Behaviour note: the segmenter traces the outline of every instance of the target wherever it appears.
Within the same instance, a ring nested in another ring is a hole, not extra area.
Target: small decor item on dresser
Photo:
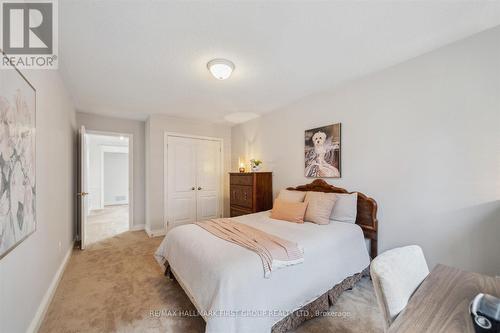
[[[479,293],[470,304],[470,311],[473,322],[474,328],[476,333],[487,333],[485,332],[500,333],[500,299],[491,295],[487,294]]]
[[[244,163],[240,163],[239,170],[240,173],[244,173],[246,170],[245,171],[245,167]]]
[[[305,131],[305,177],[322,178],[341,178],[341,123],[336,124],[330,125]]]
[[[36,151],[35,127],[36,118],[36,92],[34,88],[20,72],[12,65],[1,70],[0,79],[0,112],[1,116],[0,131],[0,205],[1,209],[0,220],[0,259],[22,242],[36,230],[36,171],[35,167]],[[4,64],[9,64],[8,58],[0,50],[0,55]]]
[[[252,159],[250,160],[252,172],[256,172],[260,170],[262,166],[262,161],[254,159]]]

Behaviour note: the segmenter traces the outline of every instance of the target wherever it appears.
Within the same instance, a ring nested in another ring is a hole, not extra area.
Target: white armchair
[[[372,279],[377,300],[385,319],[385,329],[386,331],[397,316],[406,306],[413,293],[429,273],[429,270],[422,250],[419,246],[414,245],[392,249],[385,252],[375,258],[372,262],[370,268],[370,272]]]

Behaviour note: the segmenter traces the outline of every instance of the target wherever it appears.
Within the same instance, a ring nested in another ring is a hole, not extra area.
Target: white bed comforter
[[[279,269],[273,271],[270,279],[265,279],[261,260],[257,254],[247,249],[221,239],[196,225],[190,224],[177,227],[169,232],[154,255],[160,264],[168,261],[179,282],[206,322],[206,333],[245,333],[270,332],[273,325],[284,317],[320,296],[347,277],[360,272],[369,265],[369,257],[361,229],[358,225],[339,222],[333,222],[328,225],[319,225],[311,223],[297,224],[271,219],[268,211],[234,218],[239,222],[247,224],[279,237],[296,242],[304,249],[304,263]]]

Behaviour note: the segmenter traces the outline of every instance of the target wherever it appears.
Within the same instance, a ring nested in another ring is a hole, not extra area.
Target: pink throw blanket
[[[247,225],[240,223],[228,218],[220,218],[194,223],[196,224],[214,235],[222,239],[236,244],[246,248],[256,253],[261,258],[264,270],[264,277],[269,279],[272,269],[297,264],[303,262],[303,252],[296,243],[283,239]]]

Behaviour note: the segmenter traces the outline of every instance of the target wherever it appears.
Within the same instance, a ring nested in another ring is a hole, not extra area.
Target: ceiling
[[[191,1],[65,0],[59,2],[60,69],[78,110],[98,114],[144,119],[151,113],[221,122],[238,122],[268,112],[311,94],[327,90],[340,83],[398,63],[473,34],[500,24],[500,1],[324,1],[320,2],[302,1],[287,2],[283,1]],[[230,80],[220,81],[212,77],[206,67],[208,60],[224,57],[235,63],[236,68]]]

